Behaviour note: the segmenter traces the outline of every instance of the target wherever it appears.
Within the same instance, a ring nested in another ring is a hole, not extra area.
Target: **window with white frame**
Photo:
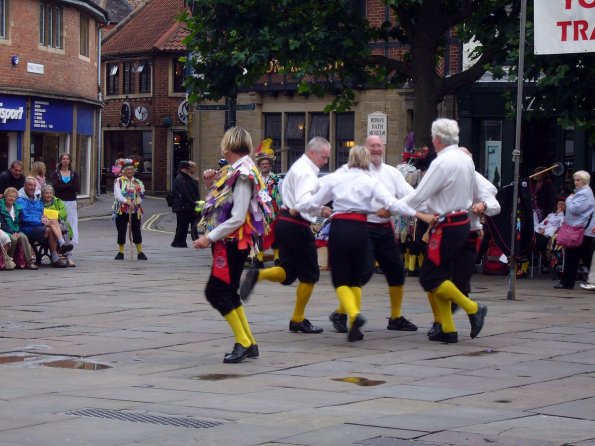
[[[107,63],[106,66],[107,78],[106,82],[107,88],[106,95],[115,95],[119,94],[119,63]]]
[[[39,45],[56,48],[63,48],[63,15],[62,6],[60,6],[55,3],[47,1],[40,1],[39,32]]]
[[[80,55],[86,57],[90,56],[89,19],[87,15],[81,12],[80,15]]]
[[[5,39],[7,38],[7,29],[6,25],[7,21],[7,1],[9,0],[0,0],[0,38]]]

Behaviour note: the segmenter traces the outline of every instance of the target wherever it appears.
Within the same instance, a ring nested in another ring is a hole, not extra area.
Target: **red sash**
[[[353,221],[366,222],[367,220],[367,216],[363,214],[353,213],[335,213],[331,218],[331,220],[348,220]]]
[[[213,249],[212,274],[216,278],[220,280],[229,285],[231,281],[229,266],[225,244],[221,241],[215,241]]]
[[[430,237],[427,248],[427,258],[433,263],[437,266],[441,266],[441,245],[444,233],[443,228],[464,225],[468,223],[469,219],[468,218],[458,221],[445,221],[436,223],[432,228],[430,232]]]

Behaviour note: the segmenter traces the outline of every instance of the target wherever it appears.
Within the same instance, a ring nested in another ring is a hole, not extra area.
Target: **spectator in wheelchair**
[[[6,252],[13,259],[18,245],[20,245],[29,269],[37,270],[36,259],[28,238],[21,230],[20,224],[22,220],[22,215],[21,208],[15,204],[18,194],[17,188],[9,187],[3,192],[4,198],[0,199],[0,228],[7,233],[10,239],[10,244]]]
[[[68,215],[65,203],[60,199],[55,196],[55,192],[53,186],[49,185],[45,185],[41,190],[41,198],[44,208],[44,212],[51,214],[48,210],[57,212],[57,217],[65,242],[69,244],[72,239],[73,231],[69,222],[68,221]],[[64,257],[66,261],[67,266],[72,267],[76,266],[72,259],[72,250],[64,253]]]
[[[35,197],[35,191],[37,183],[35,178],[31,177],[26,177],[24,188],[25,195],[18,198],[16,203],[22,210],[22,221],[21,226],[22,230],[27,236],[31,244],[37,243],[41,245],[47,243],[50,249],[51,265],[54,267],[63,268],[69,266],[60,260],[59,254],[65,254],[73,249],[73,245],[65,241],[58,219],[53,217],[52,213],[44,212],[44,206],[41,199]]]

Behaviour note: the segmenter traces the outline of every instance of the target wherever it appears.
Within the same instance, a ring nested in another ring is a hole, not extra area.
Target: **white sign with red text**
[[[551,54],[595,52],[595,0],[536,0],[534,4],[534,54]]]

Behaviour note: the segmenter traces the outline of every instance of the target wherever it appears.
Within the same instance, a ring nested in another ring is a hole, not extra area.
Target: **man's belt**
[[[392,222],[391,221],[383,222],[370,222],[368,221],[367,223],[368,227],[375,228],[393,228]]]
[[[290,213],[288,209],[281,209],[280,214],[278,218],[280,220],[287,221],[292,223],[301,225],[310,228],[310,222],[309,222],[302,218],[299,214],[295,215],[295,216]]]
[[[440,225],[444,225],[451,226],[457,225],[455,223],[466,224],[469,220],[469,215],[467,210],[461,210],[459,211],[454,211],[443,214],[438,216],[438,221],[436,222]]]
[[[331,218],[331,220],[345,220],[356,221],[365,223],[367,220],[367,215],[358,213],[335,213]]]

